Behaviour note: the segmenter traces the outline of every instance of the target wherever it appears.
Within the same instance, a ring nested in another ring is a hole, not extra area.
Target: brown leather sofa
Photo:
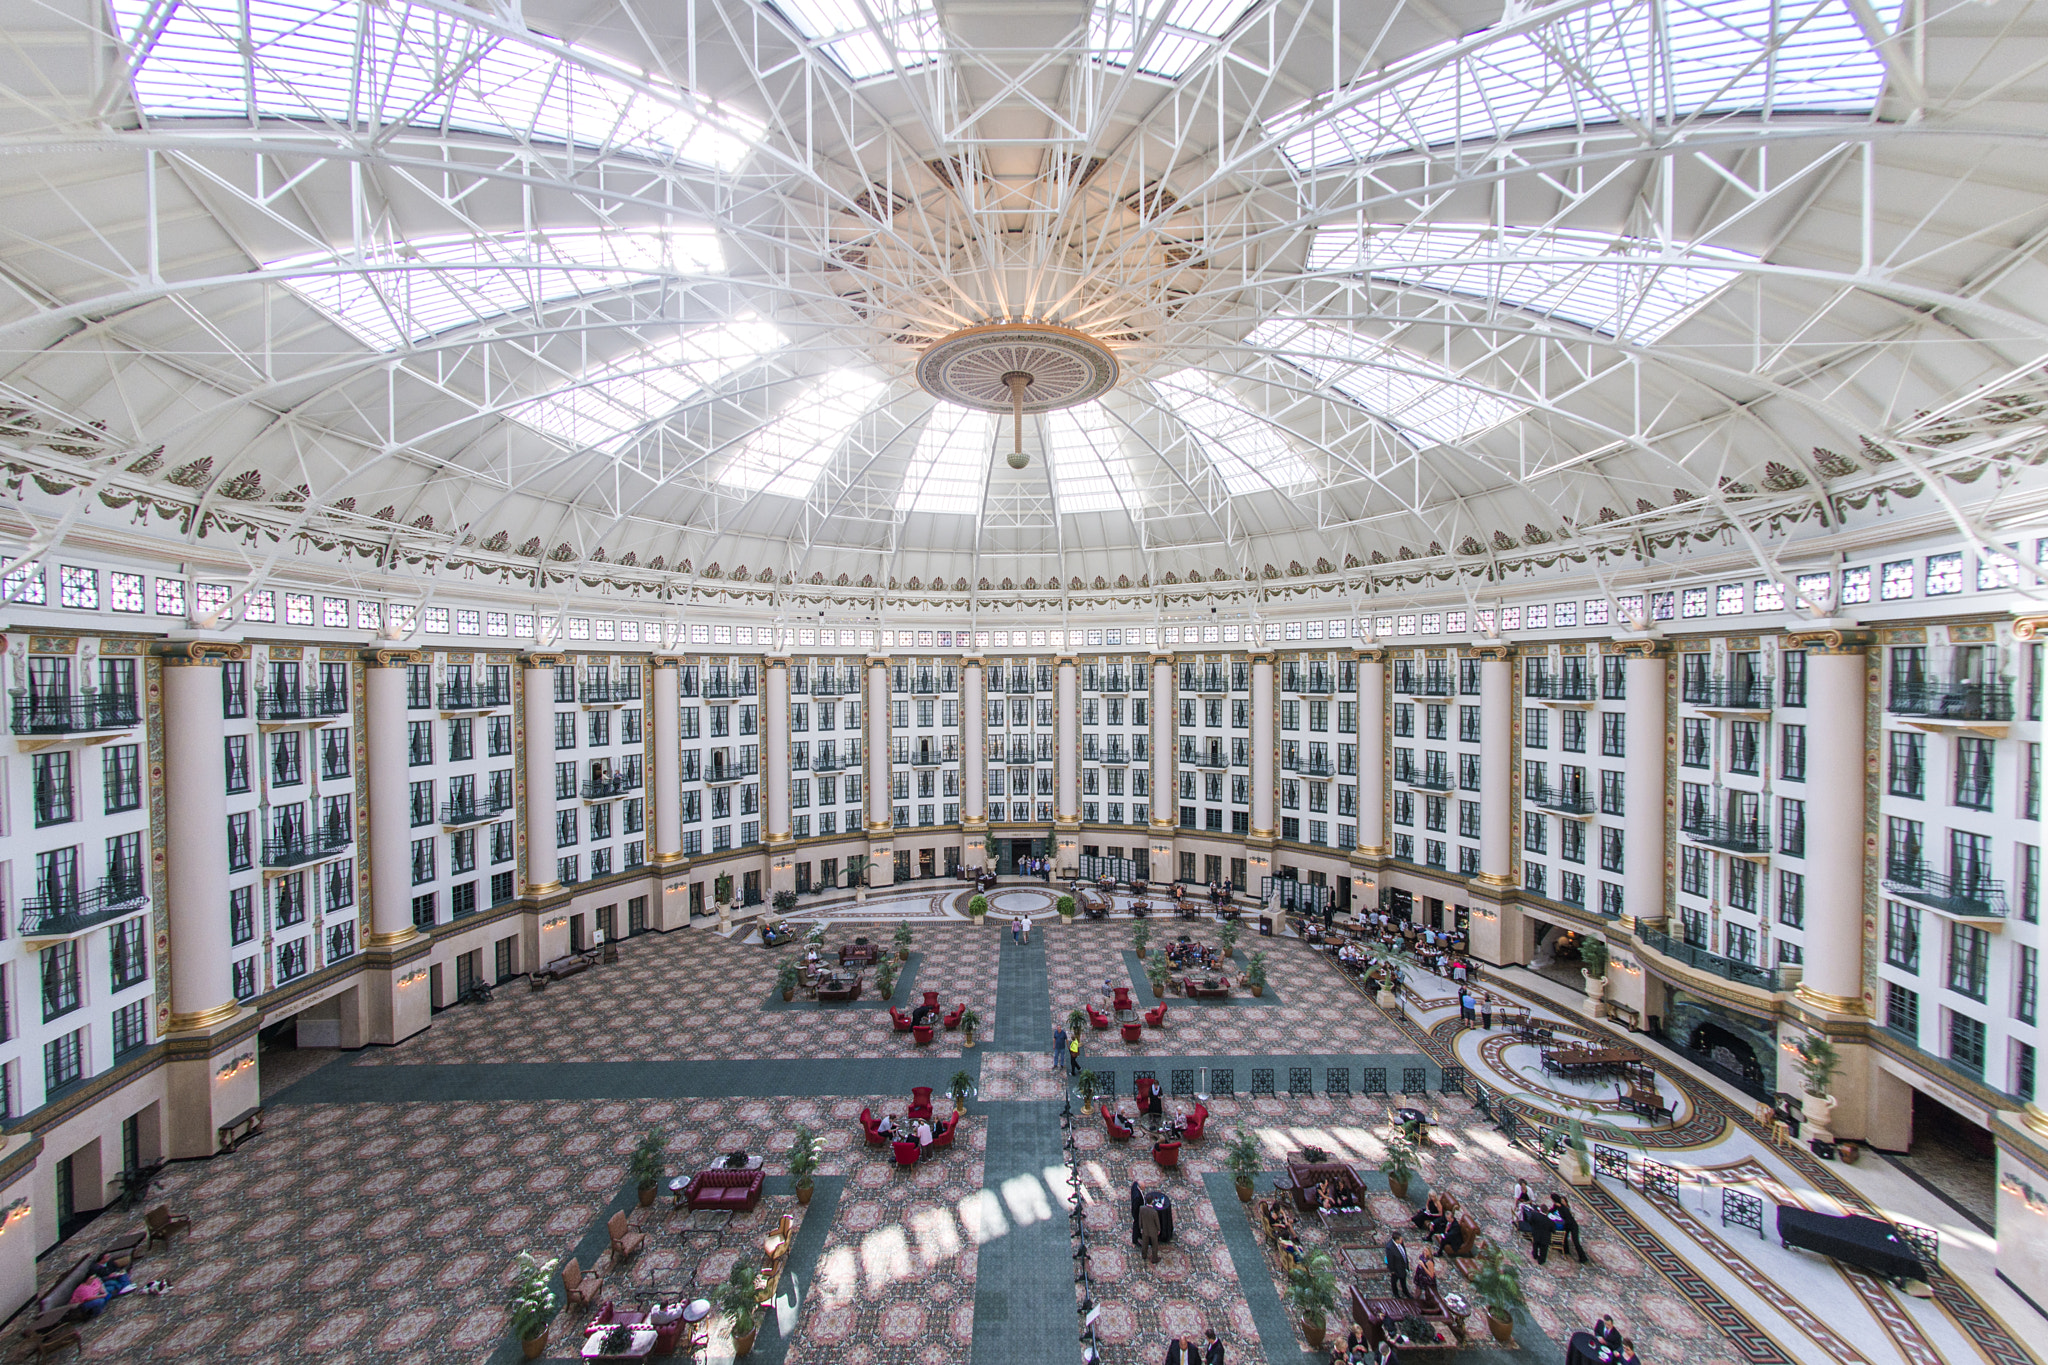
[[[761,1170],[707,1170],[698,1173],[684,1189],[683,1196],[689,1209],[716,1209],[737,1212],[750,1211],[757,1205],[763,1189],[764,1175]]]

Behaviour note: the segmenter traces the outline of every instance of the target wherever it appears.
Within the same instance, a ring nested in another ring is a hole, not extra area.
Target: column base
[[[1469,881],[1472,886],[1490,891],[1501,891],[1511,889],[1514,884],[1511,877],[1501,874],[1486,873],[1482,872],[1473,876]]]
[[[687,860],[680,850],[665,852],[659,852],[653,855],[652,865],[659,867],[671,867],[677,865],[687,865]]]
[[[253,1010],[230,1004],[228,1014],[209,1026],[181,1030],[165,1034],[165,1099],[164,1152],[171,1159],[201,1158],[214,1154],[219,1148],[218,1128],[260,1102],[257,1032],[260,1016]],[[220,1007],[202,1013],[219,1016]]]
[[[419,934],[399,945],[367,946],[357,986],[363,1044],[392,1045],[429,1028],[432,1014],[432,991],[428,960],[432,951],[432,939]]]
[[[361,945],[364,950],[388,950],[400,947],[427,936],[422,934],[416,926],[408,926],[402,930],[390,932],[379,932],[373,931],[365,934]]]
[[[1803,981],[1794,989],[1794,998],[1801,1003],[1818,1010],[1840,1015],[1859,1016],[1863,1014],[1863,1003],[1860,997],[1835,995],[1815,990]]]

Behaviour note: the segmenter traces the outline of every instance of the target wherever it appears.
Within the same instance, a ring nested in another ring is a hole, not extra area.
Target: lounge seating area
[[[713,1169],[700,1172],[683,1188],[678,1199],[690,1210],[709,1209],[733,1212],[750,1211],[759,1203],[765,1178],[761,1170],[733,1170]]]

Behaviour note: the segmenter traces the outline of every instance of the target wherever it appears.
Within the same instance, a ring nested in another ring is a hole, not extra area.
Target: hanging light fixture
[[[1013,449],[1006,458],[1011,468],[1022,469],[1030,463],[1022,438],[1024,415],[1060,410],[1094,399],[1117,384],[1121,366],[1107,346],[1084,333],[1051,324],[1005,323],[964,328],[931,344],[919,359],[916,376],[921,387],[938,399],[975,410],[1010,413],[1013,426]]]

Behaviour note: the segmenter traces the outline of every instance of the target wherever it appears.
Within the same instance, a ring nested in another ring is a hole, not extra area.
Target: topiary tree
[[[1579,951],[1582,968],[1586,975],[1593,978],[1604,978],[1610,961],[1609,945],[1603,940],[1595,938],[1586,938],[1581,940]]]

